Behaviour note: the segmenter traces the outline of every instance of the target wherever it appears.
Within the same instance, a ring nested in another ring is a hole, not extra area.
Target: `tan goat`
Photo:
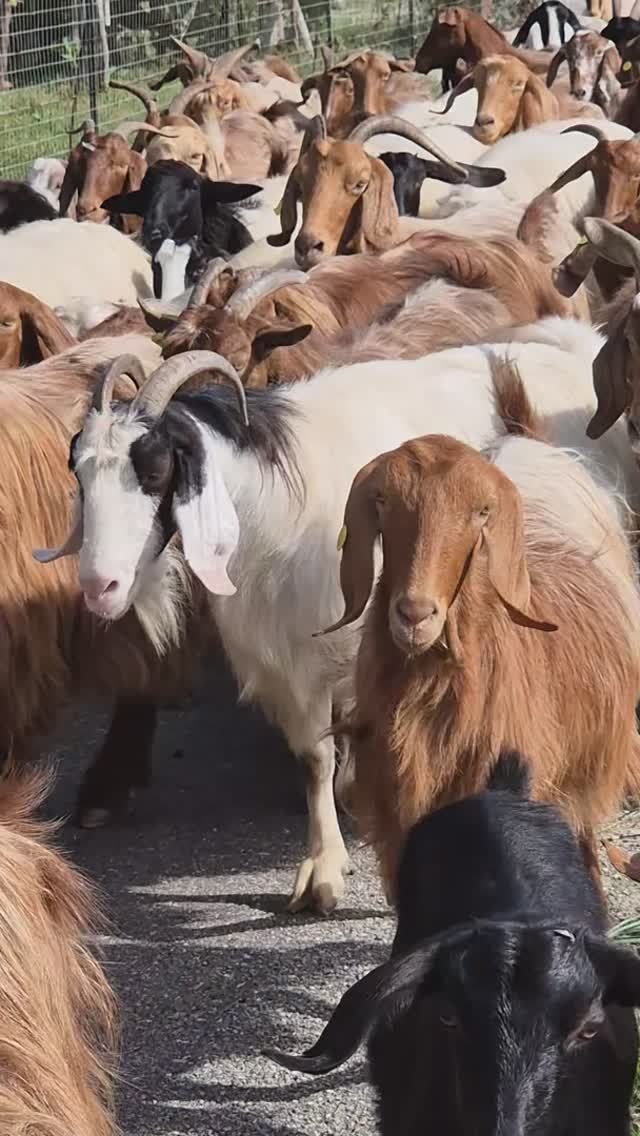
[[[0,369],[31,365],[58,353],[74,343],[74,339],[50,307],[28,292],[4,282],[0,282]]]
[[[480,789],[502,747],[514,747],[531,754],[534,793],[559,805],[579,834],[591,866],[598,871],[593,828],[618,807],[626,791],[640,787],[640,743],[634,718],[640,683],[640,606],[632,557],[611,496],[598,487],[574,455],[524,437],[501,441],[489,457],[450,437],[428,435],[372,460],[356,477],[346,506],[341,578],[346,610],[338,628],[361,616],[373,588],[375,539],[382,536],[383,566],[365,626],[356,668],[356,705],[351,728],[355,750],[355,809],[362,828],[377,852],[388,895],[393,895],[398,856],[410,826],[427,811]],[[519,381],[498,391],[499,412],[508,430],[528,432],[537,428]]]
[[[161,112],[156,99],[142,86],[118,80],[111,80],[110,87],[129,91],[142,101],[146,111],[146,122],[142,124],[132,149],[144,149],[147,164],[152,165],[161,160],[183,161],[197,172],[202,173],[214,180],[229,176],[229,168],[224,158],[224,148],[222,142],[216,147],[196,122],[185,114],[171,111]]]
[[[419,95],[421,91],[414,81],[406,78],[406,73],[413,70],[409,61],[392,59],[380,52],[370,51],[353,52],[341,61],[331,62],[328,54],[324,53],[325,69],[322,74],[308,78],[303,85],[303,93],[307,94],[312,89],[317,89],[320,97],[322,110],[329,134],[335,138],[344,138],[361,121],[370,115],[393,113],[404,102]]]

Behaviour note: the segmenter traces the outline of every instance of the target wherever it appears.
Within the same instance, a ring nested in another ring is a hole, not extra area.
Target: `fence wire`
[[[431,23],[437,0],[214,0],[83,0],[0,0],[0,175],[20,178],[34,156],[65,156],[69,148],[69,132],[87,117],[95,118],[102,133],[124,119],[143,116],[142,104],[129,94],[108,88],[109,77],[149,82],[163,74],[178,54],[170,38],[173,34],[213,56],[259,37],[263,50],[281,51],[304,75],[319,65],[319,46],[326,43],[339,52],[363,45],[408,54],[416,50]],[[179,87],[162,89],[167,101]],[[499,0],[514,7],[520,0]]]

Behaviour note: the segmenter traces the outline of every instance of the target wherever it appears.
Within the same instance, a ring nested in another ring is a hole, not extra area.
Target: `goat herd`
[[[640,167],[640,25],[634,16],[579,22],[560,2],[546,0],[511,42],[474,11],[441,9],[414,61],[364,49],[338,61],[325,49],[323,71],[303,81],[281,57],[247,60],[253,45],[214,59],[178,40],[179,60],[161,80],[183,84],[164,112],[152,90],[118,81],[143,102],[147,117],[101,135],[89,121],[65,162],[38,157],[24,182],[0,183],[0,517],[4,550],[0,589],[0,749],[9,762],[0,787],[0,1133],[12,1136],[108,1136],[115,1127],[110,1093],[115,1018],[112,994],[89,945],[96,909],[89,887],[57,853],[33,813],[48,785],[28,760],[66,702],[89,692],[111,700],[112,723],[78,793],[77,822],[88,828],[105,824],[148,779],[158,705],[184,695],[212,640],[222,644],[244,699],[257,703],[281,730],[305,769],[309,836],[288,907],[330,913],[341,899],[348,859],[337,816],[334,787],[376,853],[384,888],[399,917],[391,959],[347,991],[319,1040],[305,1055],[271,1054],[286,1067],[317,1074],[337,1067],[367,1040],[383,1136],[626,1136],[638,1049],[634,1010],[640,1003],[640,959],[610,940],[597,852],[597,828],[640,790],[640,607],[634,543],[640,502]],[[441,70],[443,93],[435,99],[424,76]]]

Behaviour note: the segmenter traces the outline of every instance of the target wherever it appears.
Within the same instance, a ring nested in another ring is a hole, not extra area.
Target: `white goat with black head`
[[[89,609],[108,619],[118,619],[133,605],[159,648],[182,632],[184,564],[172,543],[179,532],[186,562],[212,594],[216,627],[245,699],[255,700],[282,730],[293,752],[304,759],[309,815],[309,849],[297,872],[290,908],[295,911],[312,902],[323,911],[331,910],[341,895],[347,858],[333,798],[334,744],[326,733],[349,699],[359,625],[322,638],[314,634],[338,620],[343,610],[336,539],[350,485],[359,467],[422,432],[449,433],[480,448],[491,443],[500,427],[493,396],[490,347],[460,348],[415,361],[377,361],[326,370],[289,387],[245,391],[229,361],[211,352],[188,352],[165,361],[129,402],[112,402],[113,377],[99,388],[83,429],[72,444],[71,465],[79,481],[81,506],[75,531],[62,548],[39,556],[47,559],[79,549],[80,581]],[[621,427],[616,427],[598,444],[585,440],[586,424],[595,407],[589,366],[603,339],[581,322],[555,318],[523,329],[527,341],[508,347],[533,403],[547,416],[552,437],[559,443],[596,451],[607,477],[617,484],[626,463],[636,476]],[[205,369],[233,386],[212,385],[188,393],[179,388]],[[119,369],[136,377],[135,360],[123,358]]]

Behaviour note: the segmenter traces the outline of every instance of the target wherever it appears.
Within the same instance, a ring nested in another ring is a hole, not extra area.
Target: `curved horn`
[[[112,361],[109,367],[97,383],[93,393],[91,408],[103,414],[109,407],[112,400],[116,381],[121,375],[126,374],[130,376],[137,391],[145,383],[146,377],[143,367],[138,358],[130,354],[123,354]]]
[[[356,141],[362,144],[375,135],[383,133],[392,133],[405,138],[417,144],[430,153],[459,176],[461,181],[466,181],[468,177],[466,169],[450,158],[437,144],[433,142],[419,129],[399,116],[387,115],[372,115],[352,130],[348,137],[348,141]]]
[[[204,79],[200,78],[193,81],[174,97],[170,103],[168,113],[171,115],[185,114],[186,109],[193,98],[197,95],[211,89],[217,85],[218,79]]]
[[[448,97],[447,102],[443,110],[439,111],[432,111],[432,113],[442,116],[448,113],[457,97],[471,89],[475,86],[475,69],[464,76],[451,91]]]
[[[130,93],[139,99],[143,104],[147,113],[149,123],[159,127],[160,123],[160,114],[158,102],[148,90],[141,86],[120,80],[111,79],[109,85],[111,88],[124,90]]]
[[[68,130],[67,132],[70,137],[82,133],[85,135],[96,134],[96,125],[93,119],[86,119],[76,128],[72,130]]]
[[[225,269],[230,267],[227,261],[221,257],[217,257],[210,261],[204,270],[198,282],[193,289],[187,308],[191,310],[202,306],[206,301],[209,289],[214,280],[223,273]]]
[[[585,123],[571,126],[562,131],[562,135],[574,132],[587,134],[593,137],[599,142],[603,141],[605,142],[609,141],[607,134],[601,128],[594,124]]]
[[[549,89],[557,77],[557,73],[562,62],[567,60],[566,44],[563,44],[552,59],[547,72],[546,81],[546,85]]]
[[[258,50],[260,47],[260,40],[256,39],[242,47],[234,49],[222,55],[211,61],[212,65],[211,74],[217,77],[228,77],[229,73],[238,62],[252,50]]]
[[[184,383],[197,374],[210,370],[218,370],[234,388],[245,425],[249,425],[246,393],[239,374],[226,358],[217,353],[209,351],[191,351],[173,357],[160,366],[146,382],[136,396],[132,405],[135,410],[157,420],[161,416],[172,398]]]
[[[308,280],[307,274],[299,270],[289,269],[281,269],[267,273],[237,289],[225,304],[225,310],[235,315],[241,320],[246,319],[261,301],[271,294],[287,286],[306,284]]]
[[[578,159],[566,170],[549,186],[546,192],[555,193],[584,174],[589,173],[593,171],[593,157],[594,149]]]
[[[208,72],[214,61],[204,53],[192,47],[188,44],[174,36],[170,36],[171,41],[179,48],[187,58],[196,76],[201,76]]]
[[[116,133],[126,139],[131,133],[146,132],[168,138],[178,138],[180,133],[175,130],[159,128],[151,124],[134,120],[127,120],[113,129],[112,133]]]

